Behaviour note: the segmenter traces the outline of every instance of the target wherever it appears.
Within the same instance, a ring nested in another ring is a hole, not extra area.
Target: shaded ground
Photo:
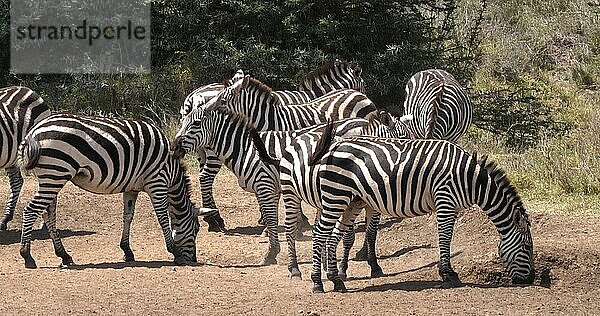
[[[26,270],[18,253],[19,249],[21,210],[33,194],[35,180],[28,177],[16,219],[9,224],[9,231],[0,232],[0,314],[128,314],[287,315],[484,314],[600,314],[600,217],[546,215],[535,209],[530,210],[533,227],[536,269],[549,275],[542,283],[539,274],[533,287],[511,287],[497,257],[497,233],[485,216],[476,211],[465,212],[458,221],[453,244],[453,264],[466,286],[442,291],[437,273],[437,236],[434,216],[395,222],[388,219],[379,235],[378,252],[386,276],[370,280],[368,265],[363,262],[351,261],[349,270],[348,293],[312,294],[310,279],[310,239],[297,242],[303,280],[292,280],[287,277],[287,251],[283,242],[278,265],[263,267],[257,266],[266,250],[268,239],[257,236],[263,228],[257,226],[258,208],[253,195],[241,191],[231,173],[223,172],[217,179],[216,198],[230,231],[226,234],[206,233],[206,224],[199,235],[198,250],[199,266],[177,267],[172,265],[147,196],[141,194],[134,220],[131,243],[138,262],[125,264],[118,246],[121,232],[121,195],[101,196],[84,192],[70,185],[59,195],[58,222],[64,244],[78,265],[68,269],[58,269],[60,260],[54,256],[51,241],[38,233],[32,245],[32,253],[39,266],[38,270]],[[0,199],[4,203],[8,186],[3,178]],[[326,281],[325,289],[330,292],[333,286]],[[357,235],[357,245],[362,241],[363,233]],[[309,209],[309,219],[315,213]],[[196,201],[200,200],[196,189]]]

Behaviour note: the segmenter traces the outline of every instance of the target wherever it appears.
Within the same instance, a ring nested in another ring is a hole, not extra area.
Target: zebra
[[[24,209],[20,255],[25,259],[25,268],[36,268],[36,264],[30,252],[32,225],[41,212],[46,211],[45,221],[57,256],[61,258],[63,265],[73,265],[73,259],[66,251],[56,230],[56,197],[68,181],[83,189],[96,194],[106,194],[123,193],[123,228],[120,246],[124,253],[124,261],[134,261],[134,255],[129,245],[129,232],[138,193],[142,190],[149,195],[164,235],[167,250],[175,256],[175,262],[179,264],[196,261],[195,240],[199,227],[197,216],[202,214],[190,200],[189,184],[182,161],[170,155],[168,139],[157,127],[142,121],[79,116],[67,114],[55,114],[39,122],[27,135],[20,145],[17,159],[22,171],[30,171],[38,178],[38,188],[33,198]]]
[[[336,60],[322,66],[309,74],[300,83],[297,91],[272,91],[272,95],[280,105],[300,104],[305,103],[339,89],[353,89],[365,93],[365,83],[361,76],[362,71],[360,67],[354,67],[346,62]],[[203,202],[203,206],[214,209],[218,209],[212,193],[212,187],[216,176],[221,167],[220,161],[213,155],[199,148],[197,152],[201,168],[199,177]],[[243,70],[238,70],[234,77],[223,85],[213,84],[199,88],[188,97],[180,110],[182,121],[192,108],[204,107],[210,98],[215,98],[215,89],[229,86],[244,76]],[[209,223],[208,231],[221,231],[225,229],[223,220],[218,213],[204,217]]]
[[[0,146],[1,150],[0,155],[0,168],[4,168],[9,179],[10,193],[6,206],[4,214],[0,222],[0,231],[7,229],[7,225],[13,218],[20,193],[23,183],[23,179],[19,170],[16,166],[17,151],[19,144],[33,125],[50,115],[50,110],[46,103],[37,93],[26,87],[20,86],[13,86],[0,89]]]
[[[287,137],[283,143],[279,166],[281,189],[286,211],[285,216],[286,239],[288,244],[288,252],[289,260],[288,269],[291,277],[302,278],[298,265],[295,247],[296,225],[297,218],[301,208],[302,201],[317,209],[321,209],[320,192],[317,175],[318,168],[309,165],[308,159],[325,129],[325,123],[307,132],[293,134]],[[365,135],[394,138],[405,138],[408,132],[407,128],[396,129],[405,124],[407,117],[397,123],[393,120],[391,126],[371,123],[363,127],[359,133],[349,133],[337,126],[333,132],[329,131],[330,136],[345,137],[356,135]],[[340,275],[344,280],[347,273],[349,253],[354,241],[354,229],[349,229],[344,235],[344,255],[340,265]],[[370,249],[374,249],[377,229],[380,217],[378,213],[367,214],[367,236],[371,236],[372,243],[367,245]],[[383,275],[383,271],[374,258],[375,250],[369,253],[368,262],[371,268],[371,277],[377,277]],[[385,116],[380,114],[380,118]]]
[[[404,104],[404,113],[414,116],[412,121],[408,125],[412,138],[421,139],[441,139],[456,142],[468,129],[472,121],[473,106],[466,91],[451,74],[443,70],[435,69],[429,69],[417,73],[410,78],[405,88],[406,96]]]
[[[401,218],[413,217],[435,212],[437,214],[440,260],[438,267],[444,288],[459,286],[460,281],[450,262],[450,246],[456,214],[456,210],[478,205],[488,216],[500,234],[499,254],[514,284],[531,284],[536,276],[533,264],[533,243],[530,230],[530,222],[522,201],[503,170],[495,163],[484,157],[479,159],[476,154],[471,155],[452,142],[441,140],[408,140],[360,137],[346,139],[336,142],[330,137],[322,137],[308,161],[318,166],[318,178],[321,195],[322,215],[315,225],[313,232],[312,280],[314,284],[313,292],[323,293],[320,265],[323,246],[327,240],[327,276],[334,284],[334,291],[345,292],[346,288],[338,273],[335,260],[335,247],[339,241],[340,232],[352,224],[359,210],[364,207],[368,211]],[[327,239],[333,234],[334,238]]]
[[[277,210],[280,190],[278,164],[272,157],[281,157],[284,147],[297,135],[326,128],[326,124],[317,125],[299,130],[280,132],[271,131],[263,132],[257,132],[255,128],[244,115],[221,108],[214,111],[205,111],[200,108],[196,108],[187,116],[174,140],[174,151],[183,154],[193,151],[200,146],[215,154],[235,175],[240,186],[245,190],[255,194],[260,207],[261,219],[259,223],[267,225],[269,240],[269,249],[261,265],[275,264],[280,248],[277,236],[277,227],[278,223]],[[338,121],[338,136],[359,134],[362,129],[373,130],[388,135],[395,136],[395,131],[382,129],[374,122],[358,118]]]
[[[180,109],[180,124],[184,120],[187,115],[193,110],[197,108],[202,108],[208,101],[214,97],[227,86],[232,84],[239,79],[244,77],[243,70],[239,69],[232,78],[221,83],[213,83],[199,87],[190,93],[184,101]],[[220,169],[221,165],[217,158],[211,153],[207,154],[203,148],[199,147],[196,150],[196,155],[200,169],[199,182],[207,184],[201,187],[201,193],[203,197],[203,206],[210,205],[216,208],[212,194],[212,184],[216,175]],[[213,212],[204,216],[204,220],[209,224],[208,231],[221,231],[224,226],[224,222],[218,212]]]

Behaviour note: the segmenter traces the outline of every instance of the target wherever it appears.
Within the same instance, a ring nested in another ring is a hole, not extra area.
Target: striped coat
[[[199,212],[190,200],[189,187],[183,164],[169,153],[169,144],[165,135],[153,125],[140,121],[57,114],[49,117],[37,124],[26,136],[19,148],[18,161],[22,169],[31,171],[38,180],[38,189],[24,210],[21,253],[27,268],[35,268],[36,264],[30,253],[32,224],[43,211],[47,210],[46,223],[57,254],[66,266],[74,261],[64,248],[56,230],[56,197],[63,187],[69,181],[81,188],[93,193],[104,194],[124,193],[123,233],[120,245],[124,252],[126,261],[133,261],[134,257],[129,245],[129,231],[138,192],[143,191],[149,195],[164,236],[167,250],[175,256],[176,262],[181,263],[195,260],[195,237],[199,229],[197,218]],[[170,205],[172,214],[167,213]]]
[[[13,219],[16,206],[23,183],[23,179],[16,165],[17,152],[19,144],[32,126],[50,115],[50,111],[47,105],[39,95],[27,87],[22,87],[15,86],[0,89],[0,167],[5,169],[9,179],[10,189],[10,194],[6,205],[5,212],[0,222],[0,231],[7,229],[7,223]]]

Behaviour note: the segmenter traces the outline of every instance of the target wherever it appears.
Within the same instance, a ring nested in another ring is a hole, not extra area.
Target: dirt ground
[[[24,205],[31,197],[36,184],[33,178],[27,179],[15,220],[10,223],[8,231],[0,232],[0,315],[27,314],[92,314],[241,315],[310,315],[475,314],[479,315],[550,314],[600,314],[600,217],[570,217],[543,214],[542,210],[531,209],[537,277],[533,286],[511,287],[497,256],[497,233],[485,215],[477,211],[465,212],[458,221],[453,244],[453,265],[465,286],[444,291],[437,273],[437,233],[433,215],[399,222],[387,218],[379,235],[377,250],[385,276],[371,280],[366,262],[350,261],[348,294],[331,293],[332,284],[325,281],[326,294],[312,294],[310,278],[310,238],[297,242],[303,280],[288,279],[285,238],[281,232],[282,248],[277,265],[263,267],[258,265],[267,247],[267,239],[259,236],[262,228],[257,225],[258,209],[254,196],[241,190],[230,172],[221,172],[217,179],[216,198],[229,231],[225,233],[208,233],[204,224],[198,238],[198,266],[174,267],[165,248],[161,232],[146,196],[141,194],[134,220],[131,241],[138,262],[123,263],[119,242],[121,230],[121,195],[104,196],[89,194],[69,184],[59,196],[58,226],[65,245],[77,264],[67,269],[61,269],[48,238],[37,233],[32,245],[32,253],[39,266],[37,270],[26,270],[19,254],[21,212]],[[8,187],[4,178],[0,183],[0,201],[5,202]],[[200,201],[196,178],[193,174],[195,201]],[[353,254],[357,251],[364,235],[359,232]],[[539,278],[543,270],[550,278]],[[310,219],[315,210],[308,210]]]

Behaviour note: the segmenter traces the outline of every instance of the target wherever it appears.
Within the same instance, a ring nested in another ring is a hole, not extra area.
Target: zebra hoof
[[[37,267],[36,263],[33,259],[31,260],[25,260],[25,268],[30,269],[36,269]]]
[[[299,271],[298,267],[292,267],[290,268],[289,269],[289,277],[293,279],[297,279],[301,280],[302,278],[302,276],[300,270]]]
[[[341,280],[335,280],[333,281],[334,285],[334,289],[333,290],[334,292],[345,293],[347,292],[347,288],[345,286],[344,282]]]
[[[179,257],[175,257],[174,262],[176,265],[181,266],[188,265],[188,261],[184,258],[181,256],[177,256]]]
[[[134,262],[135,260],[134,255],[125,255],[123,258],[124,261],[127,262]]]
[[[382,271],[381,267],[378,267],[371,269],[371,278],[376,278],[384,276],[384,272]]]
[[[7,230],[7,223],[1,222],[0,223],[0,231],[4,231]]]
[[[277,264],[277,260],[274,258],[270,257],[266,257],[262,262],[261,264],[262,266],[266,266],[270,265]]]
[[[344,272],[340,271],[338,274],[338,276],[342,281],[346,281],[347,279],[347,274],[344,270]]]
[[[62,262],[61,266],[67,267],[68,266],[74,265],[74,262],[71,256],[66,253],[62,255],[61,256]]]
[[[353,259],[356,261],[367,261],[367,252],[366,248],[361,248],[356,254],[355,258]]]
[[[320,293],[318,294],[324,293],[323,283],[315,283],[312,290],[313,293]]]
[[[452,271],[452,272],[447,273],[442,276],[443,281],[442,282],[442,288],[446,289],[460,287],[462,284],[456,272]]]

